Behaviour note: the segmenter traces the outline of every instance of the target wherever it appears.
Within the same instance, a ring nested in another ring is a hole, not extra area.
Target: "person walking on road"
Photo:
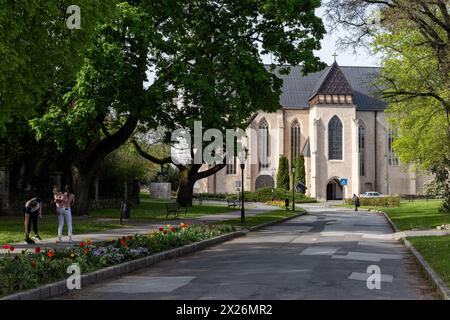
[[[360,201],[359,197],[355,194],[354,193],[352,200],[355,207],[355,211],[358,211],[358,209],[360,206]]]
[[[33,244],[36,242],[33,240],[42,240],[39,235],[38,230],[38,219],[42,217],[42,202],[40,198],[36,197],[26,202],[23,210],[24,216],[25,238],[25,242],[28,244]],[[34,233],[33,239],[30,238],[31,224],[33,225],[33,229]]]

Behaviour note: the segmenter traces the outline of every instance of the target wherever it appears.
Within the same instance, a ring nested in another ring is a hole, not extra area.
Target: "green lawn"
[[[400,231],[415,229],[434,229],[436,226],[450,223],[450,214],[440,213],[438,209],[439,209],[441,202],[440,200],[430,200],[428,203],[425,199],[424,201],[402,202],[399,207],[389,208],[375,208],[378,210],[387,213]]]
[[[246,217],[244,223],[241,223],[240,218],[221,222],[219,223],[235,226],[239,226],[249,228],[265,223],[267,223],[279,220],[286,218],[291,217],[302,211],[298,210],[294,213],[291,211],[282,210],[278,210],[267,213],[259,214],[254,216]]]
[[[139,206],[131,206],[131,219],[146,220],[153,220],[157,221],[166,220],[166,204],[168,201],[151,200],[144,198]],[[215,214],[239,210],[239,208],[229,208],[225,205],[193,205],[188,211],[186,217],[189,218],[193,218],[205,215]],[[114,218],[118,219],[120,216],[120,210],[117,208],[113,209],[104,209],[91,211],[90,214],[92,217],[103,218]],[[184,219],[184,214],[179,216]],[[168,218],[173,218],[173,215]]]
[[[116,228],[121,228],[118,223],[96,221],[96,218],[108,218],[119,219],[120,215],[120,208],[96,210],[90,212],[90,218],[80,218],[74,217],[73,228],[73,233],[78,234],[87,233]],[[149,220],[160,221],[166,219],[166,201],[151,200],[147,198],[143,198],[140,206],[132,206],[131,211],[131,218],[137,220]],[[0,217],[0,244],[23,241],[24,237],[23,217]],[[195,205],[189,209],[186,218],[192,218],[207,215],[227,212],[239,210],[239,208],[233,209],[219,205]],[[56,213],[55,215],[46,215],[40,222],[39,230],[40,236],[44,239],[57,236],[57,229],[58,225]],[[184,219],[184,214],[179,216]],[[64,232],[67,232],[65,227]]]
[[[363,206],[364,209],[375,209],[386,213],[401,231],[416,229],[433,229],[439,225],[450,224],[450,214],[439,213],[439,208],[442,200],[429,200],[429,203],[425,200],[411,202],[402,201],[399,207],[385,208],[387,207],[373,207]],[[342,205],[339,207],[354,208],[354,206],[348,205]]]
[[[447,287],[450,287],[450,236],[431,236],[429,237],[412,237],[408,239],[426,260],[437,274],[441,277],[442,280],[446,283]]]
[[[20,242],[24,241],[24,222],[22,217],[0,217],[0,244],[3,244],[15,242]],[[84,218],[74,218],[73,225],[73,234],[79,234],[100,231],[109,229],[120,228],[120,225],[112,223],[99,222]],[[43,217],[39,222],[39,232],[42,239],[57,237],[57,233],[58,223],[56,214],[52,216],[48,215]],[[64,231],[64,236],[67,235],[67,229],[65,225]]]

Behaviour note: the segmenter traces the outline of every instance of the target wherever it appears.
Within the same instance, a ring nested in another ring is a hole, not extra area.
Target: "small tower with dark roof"
[[[336,61],[328,69],[321,77],[318,81],[309,99],[310,105],[331,104],[353,104],[353,91],[349,83],[340,67]]]

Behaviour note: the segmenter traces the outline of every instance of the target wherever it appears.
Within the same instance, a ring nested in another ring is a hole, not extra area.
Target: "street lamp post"
[[[292,211],[295,212],[295,168],[293,163],[292,168],[292,190],[293,196],[292,207]]]
[[[241,223],[243,223],[245,222],[245,218],[244,199],[244,176],[245,162],[247,158],[248,154],[248,149],[246,148],[244,148],[244,155],[243,160],[241,157],[240,169],[241,167]]]

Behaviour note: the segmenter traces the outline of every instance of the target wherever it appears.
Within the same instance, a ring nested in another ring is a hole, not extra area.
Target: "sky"
[[[316,56],[320,57],[321,61],[325,62],[327,65],[331,65],[335,60],[334,54],[337,54],[336,60],[340,66],[379,66],[379,62],[377,58],[370,53],[367,49],[359,49],[355,51],[351,48],[342,51],[338,49],[337,42],[339,38],[342,34],[342,32],[336,32],[332,34],[327,34],[321,42],[322,48],[321,50],[315,52]],[[264,56],[263,59],[264,63],[271,63],[271,59],[270,56]]]
[[[379,62],[377,58],[370,53],[367,49],[360,49],[355,53],[353,49],[347,49],[343,51],[338,50],[336,44],[337,40],[342,33],[342,32],[332,34],[327,34],[323,41],[321,42],[322,46],[322,50],[315,53],[321,58],[321,60],[329,65],[333,63],[334,59],[333,55],[336,53],[337,55],[336,60],[340,66],[379,66]]]
[[[336,59],[339,65],[344,66],[379,66],[380,64],[377,58],[366,49],[357,49],[356,54],[352,48],[347,49],[343,51],[338,48],[337,43],[339,38],[345,35],[345,30],[337,30],[330,34],[329,29],[330,29],[324,16],[324,9],[317,9],[316,15],[322,18],[327,30],[327,33],[321,42],[322,48],[320,51],[316,51],[315,54],[324,62],[328,65],[331,65],[334,61],[334,54],[338,55]],[[263,59],[264,63],[271,63],[271,59],[270,56],[264,56]]]

